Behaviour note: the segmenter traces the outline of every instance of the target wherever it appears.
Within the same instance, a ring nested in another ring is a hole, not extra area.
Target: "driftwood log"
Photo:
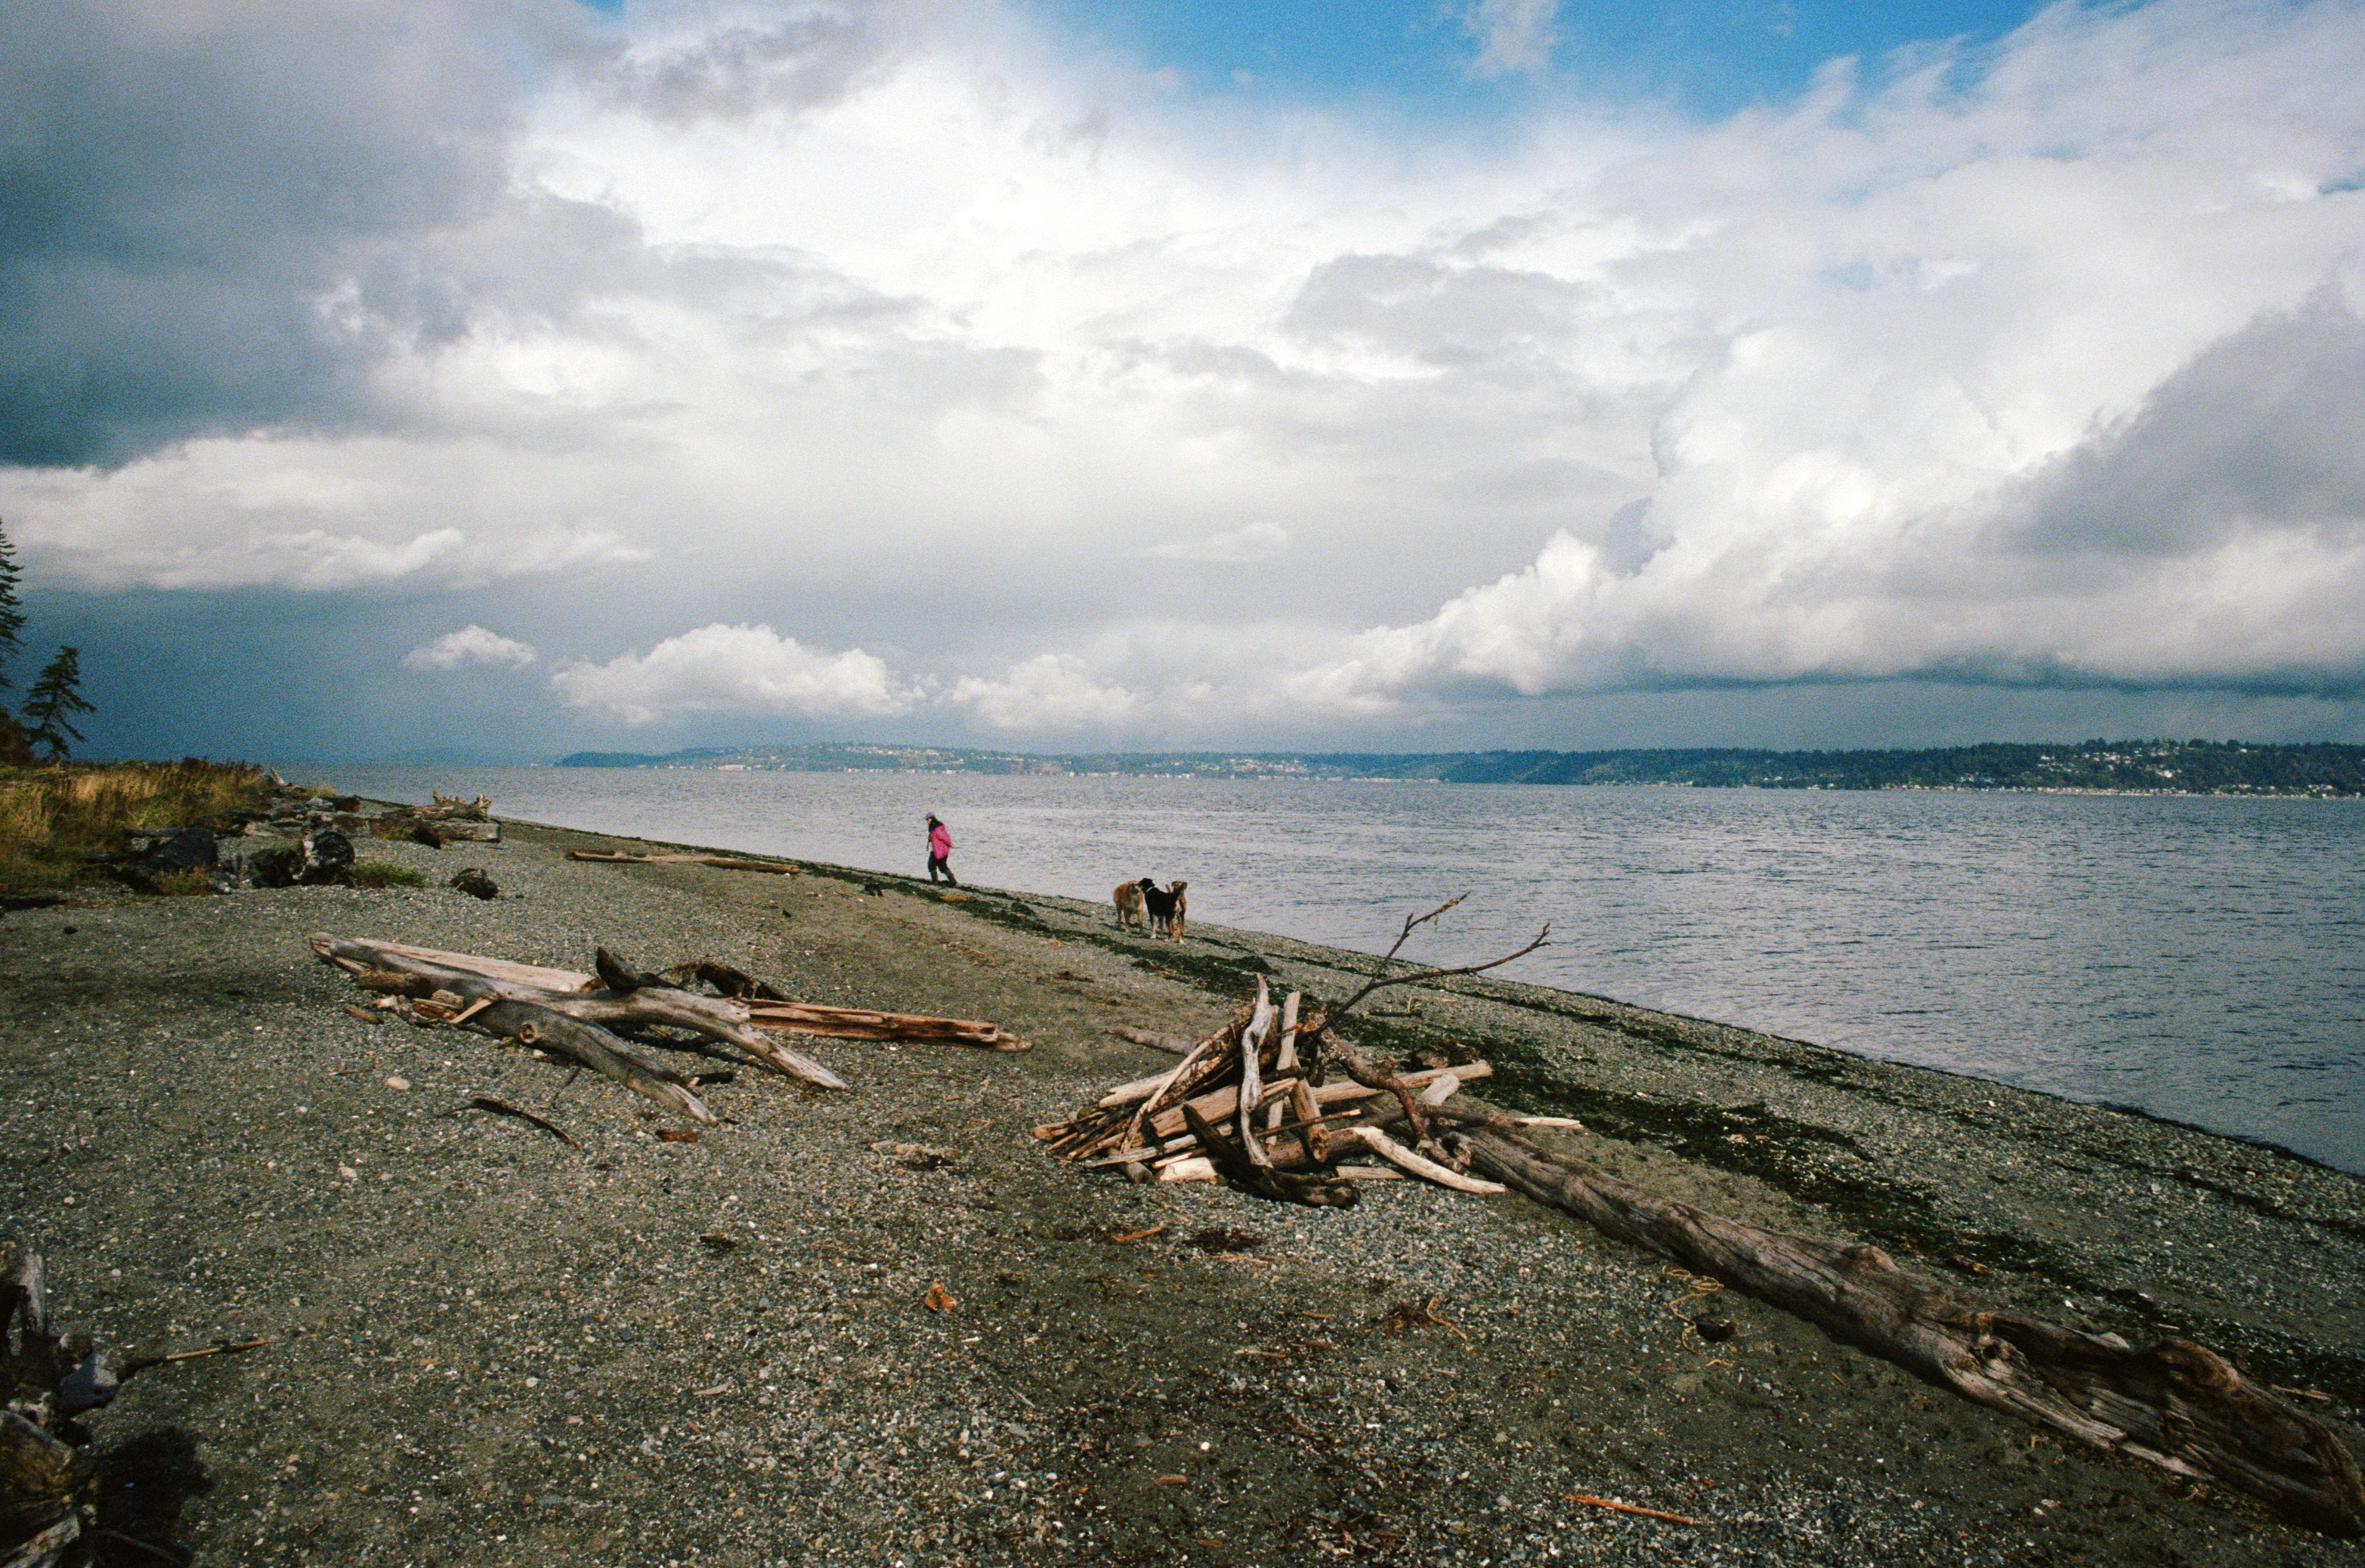
[[[1465,1124],[1471,1164],[1524,1194],[1806,1319],[1829,1333],[1974,1401],[2184,1476],[2212,1481],[2260,1500],[2283,1518],[2345,1539],[2365,1534],[2365,1486],[2355,1461],[2329,1428],[2247,1380],[2228,1360],[2202,1345],[2174,1337],[2138,1350],[2114,1335],[2091,1335],[1981,1300],[1900,1268],[1879,1248],[1781,1234],[1651,1193],[1541,1147],[1512,1126],[1441,1109],[1439,1117]]]
[[[821,1006],[790,1000],[775,988],[729,966],[700,959],[660,973],[643,972],[602,947],[596,956],[596,975],[479,956],[319,933],[310,942],[319,958],[343,969],[363,988],[383,994],[382,1007],[405,998],[413,1021],[470,1025],[550,1055],[569,1058],[702,1123],[716,1120],[690,1087],[690,1075],[659,1064],[626,1036],[659,1027],[694,1034],[713,1052],[825,1088],[845,1089],[845,1081],[780,1038],[796,1034],[873,1040],[953,1044],[1004,1051],[1029,1049],[1028,1042],[990,1022]],[[706,995],[686,989],[694,982],[709,985],[723,994]]]
[[[450,1010],[443,1022],[465,1022],[546,1053],[565,1056],[696,1120],[712,1124],[716,1118],[684,1082],[685,1075],[653,1061],[614,1032],[619,1027],[674,1026],[733,1047],[751,1063],[829,1088],[845,1088],[844,1080],[750,1024],[744,1004],[671,989],[649,988],[622,991],[581,989],[589,977],[391,944],[341,938],[320,932],[311,943],[320,958],[346,969],[364,989],[398,994]]]

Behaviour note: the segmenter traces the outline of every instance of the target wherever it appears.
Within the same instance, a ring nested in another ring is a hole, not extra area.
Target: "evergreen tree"
[[[28,692],[22,717],[30,739],[49,746],[50,761],[63,760],[68,755],[66,736],[79,743],[86,738],[72,725],[68,714],[94,712],[94,706],[80,695],[78,651],[71,645],[62,646]]]
[[[19,634],[25,620],[17,592],[20,570],[4,531],[0,531],[0,690],[10,686],[6,674],[6,665],[18,650]]]

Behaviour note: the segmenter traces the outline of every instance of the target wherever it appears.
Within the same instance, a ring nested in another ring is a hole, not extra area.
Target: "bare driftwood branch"
[[[1325,1173],[1306,1174],[1283,1171],[1252,1161],[1241,1146],[1232,1142],[1201,1114],[1186,1103],[1184,1113],[1187,1124],[1216,1168],[1232,1184],[1261,1196],[1317,1206],[1352,1207],[1360,1197],[1352,1182]]]
[[[1550,924],[1546,924],[1530,942],[1515,951],[1481,963],[1457,967],[1423,969],[1390,977],[1384,971],[1417,927],[1438,919],[1468,898],[1466,891],[1421,915],[1407,915],[1395,942],[1382,958],[1373,976],[1344,1002],[1328,1012],[1328,1021],[1339,1021],[1373,992],[1384,988],[1423,982],[1438,979],[1484,972],[1505,965],[1549,945]]]
[[[1416,929],[1442,916],[1468,898],[1466,891],[1422,914],[1406,916],[1398,935],[1368,980],[1343,1002],[1304,1026],[1300,1037],[1309,1066],[1309,1077],[1319,1083],[1325,1056],[1334,1056],[1346,1073],[1359,1083],[1396,1095],[1418,1141],[1426,1141],[1428,1134],[1421,1109],[1400,1081],[1373,1066],[1353,1046],[1331,1031],[1353,1008],[1382,989],[1495,969],[1549,945],[1549,923],[1522,947],[1493,959],[1471,965],[1416,969],[1391,976],[1385,972]]]
[[[580,1143],[562,1127],[536,1114],[488,1094],[478,1094],[471,1097],[468,1104],[461,1109],[479,1109],[494,1114],[521,1119],[547,1132],[572,1147],[580,1148]]]
[[[1403,1170],[1441,1186],[1474,1195],[1492,1195],[1508,1191],[1503,1183],[1474,1179],[1430,1160],[1401,1146],[1376,1128],[1360,1127],[1342,1130],[1333,1141],[1334,1149],[1362,1147]]]
[[[1468,1125],[1473,1163],[1530,1196],[1799,1316],[1835,1336],[1978,1402],[2181,1475],[2209,1479],[2259,1499],[2284,1518],[2344,1539],[2365,1535],[2365,1484],[2354,1461],[2329,1428],[2251,1383],[2225,1358],[2195,1342],[2172,1337],[2141,1350],[1996,1305],[1901,1269],[1877,1247],[1817,1240],[1775,1232],[1643,1192],[1605,1173],[1551,1153],[1487,1117],[1456,1117]]]

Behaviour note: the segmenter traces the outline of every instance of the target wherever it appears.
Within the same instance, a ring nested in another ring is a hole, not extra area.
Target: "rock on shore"
[[[1950,1396],[1732,1292],[1708,1303],[1737,1335],[1703,1343],[1696,1282],[1528,1202],[1378,1184],[1351,1211],[1283,1209],[1214,1187],[1139,1187],[1044,1159],[1025,1131],[1171,1059],[1107,1036],[1120,1023],[1188,1036],[1222,1021],[1258,975],[1336,996],[1347,956],[1267,935],[1195,925],[1182,944],[1119,935],[1087,905],[820,868],[780,879],[699,867],[577,865],[564,852],[619,842],[509,823],[499,844],[468,846],[503,896],[317,887],[159,900],[108,893],[0,920],[0,1214],[48,1261],[56,1319],[122,1348],[274,1337],[270,1347],[146,1370],[90,1420],[105,1476],[103,1562],[421,1563],[1551,1562],[1554,1562],[2352,1563],[2358,1550],[2276,1525],[2236,1499],[2081,1450]],[[1909,1264],[2038,1313],[2136,1340],[2173,1328],[2235,1354],[2358,1441],[2365,1389],[2365,1182],[2273,1151],[2115,1113],[1576,996],[1475,979],[1425,991],[1367,1043],[1486,1057],[1495,1102],[1583,1117],[1586,1155],[1627,1178],[1763,1224],[1877,1240]],[[854,1086],[831,1095],[746,1071],[700,1092],[726,1123],[681,1142],[647,1101],[473,1035],[352,1018],[344,977],[311,958],[314,929],[582,969],[601,943],[649,966],[713,957],[815,1001],[992,1019],[1037,1043],[1026,1055],[819,1041],[811,1049]],[[580,1143],[465,1106],[481,1093],[534,1111]],[[449,875],[451,851],[374,842],[368,853]],[[1615,1498],[1698,1521],[1679,1524],[1571,1501]]]

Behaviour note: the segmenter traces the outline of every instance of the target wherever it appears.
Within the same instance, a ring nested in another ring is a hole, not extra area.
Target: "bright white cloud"
[[[896,682],[882,661],[858,649],[832,654],[812,649],[766,625],[729,625],[715,623],[666,639],[643,655],[622,655],[603,665],[578,663],[555,672],[551,682],[567,704],[612,715],[629,724],[641,725],[686,712],[801,716],[885,716],[909,708],[915,693]]]
[[[487,442],[416,442],[287,437],[187,442],[115,469],[0,470],[0,506],[49,579],[89,589],[219,589],[266,587],[335,593],[398,583],[429,588],[470,588],[504,579],[645,562],[654,553],[600,517],[612,504],[612,463],[565,453],[510,453]]]
[[[1039,732],[1117,728],[1140,715],[1144,705],[1132,691],[1095,678],[1080,661],[1071,656],[1046,654],[1018,665],[996,678],[962,678],[948,694],[950,702],[974,711],[979,718],[997,730]]]
[[[450,670],[464,665],[502,664],[521,667],[534,663],[538,652],[530,644],[495,633],[478,624],[472,624],[411,649],[401,661],[408,668]]]

